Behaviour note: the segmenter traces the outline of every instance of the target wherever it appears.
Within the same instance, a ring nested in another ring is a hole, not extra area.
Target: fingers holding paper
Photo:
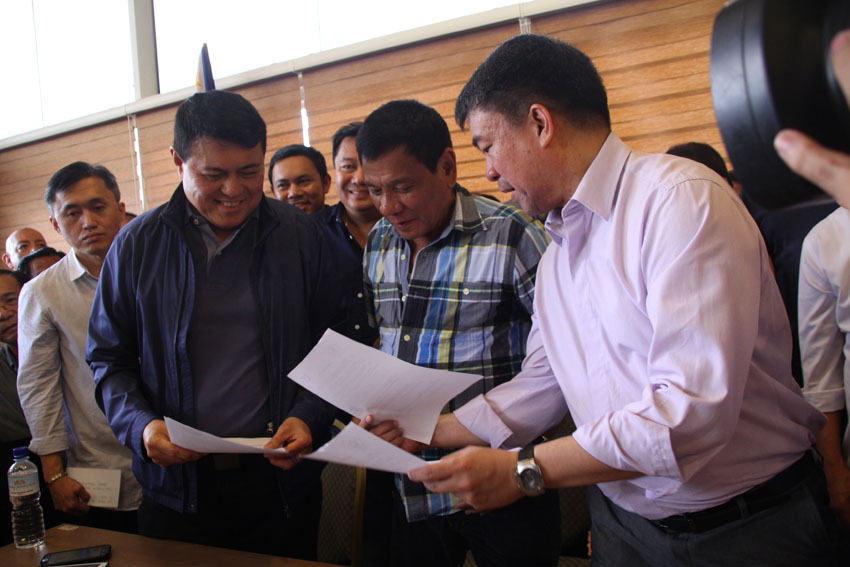
[[[360,427],[369,431],[384,440],[410,453],[419,452],[428,447],[428,445],[407,438],[403,436],[404,430],[400,428],[397,421],[391,420],[387,420],[376,423],[374,416],[368,413],[362,420],[353,419]]]
[[[467,447],[445,457],[438,462],[410,471],[409,476],[412,481],[423,482],[428,489],[441,493],[451,493],[461,499],[463,508],[481,511],[496,509],[509,505],[523,496],[517,484],[515,476],[518,455],[514,452],[477,447]]]
[[[287,471],[297,465],[303,455],[312,452],[312,435],[309,427],[302,419],[291,417],[285,420],[271,439],[263,448],[269,449],[286,448],[286,454],[266,454],[272,464]]]
[[[153,420],[148,423],[143,432],[143,441],[148,457],[155,463],[161,466],[168,466],[170,465],[195,461],[206,455],[205,454],[190,450],[176,445],[171,442],[168,430],[164,420]]]

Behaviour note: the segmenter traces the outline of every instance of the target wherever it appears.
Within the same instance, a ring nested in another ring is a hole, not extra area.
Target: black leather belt
[[[658,520],[649,520],[654,524],[669,531],[698,533],[710,530],[736,520],[768,509],[788,499],[791,491],[802,483],[816,467],[815,459],[811,453],[807,451],[802,458],[769,480],[735,497],[723,504],[701,511],[676,515]]]

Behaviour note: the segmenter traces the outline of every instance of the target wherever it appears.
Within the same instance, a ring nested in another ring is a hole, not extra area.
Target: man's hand
[[[143,441],[148,457],[155,463],[161,466],[166,466],[195,461],[206,455],[204,454],[180,447],[171,443],[167,428],[164,420],[153,420],[148,423],[143,432]]]
[[[352,419],[356,424],[384,440],[410,453],[420,452],[428,447],[428,445],[403,437],[404,430],[399,427],[397,422],[393,420],[387,420],[376,424],[373,415],[367,414],[361,421],[353,417]]]
[[[428,489],[440,493],[451,493],[461,499],[464,506],[477,511],[491,510],[504,507],[520,499],[523,495],[516,482],[517,453],[500,450],[477,447],[468,447],[444,457],[441,461],[414,470],[409,473],[411,480],[423,482]]]
[[[840,527],[845,533],[850,534],[850,470],[843,463],[836,466],[830,467],[825,467],[824,471],[826,476],[830,503],[830,507],[834,512],[838,523]]]
[[[48,486],[54,506],[59,511],[70,514],[80,516],[85,514],[89,511],[89,507],[87,503],[91,497],[83,485],[69,476],[64,476],[52,482]]]
[[[829,193],[845,208],[850,208],[850,155],[825,148],[805,134],[794,130],[786,129],[779,132],[774,141],[774,145],[779,155],[792,170]],[[833,68],[846,100],[850,100],[850,30],[846,30],[836,35],[832,43]],[[844,136],[850,136],[850,133],[844,132]]]
[[[287,450],[287,455],[277,454],[267,454],[266,456],[272,464],[285,470],[293,468],[301,459],[303,454],[312,453],[312,436],[309,426],[302,420],[291,416],[282,423],[275,434],[263,448],[272,449],[283,447]]]

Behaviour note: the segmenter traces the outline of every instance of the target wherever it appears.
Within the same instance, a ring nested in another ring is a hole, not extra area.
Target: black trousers
[[[409,567],[462,566],[469,549],[479,567],[510,567],[557,566],[560,547],[560,511],[557,491],[548,491],[543,495],[532,498],[524,498],[505,508],[484,513],[467,514],[461,511],[448,516],[432,517],[421,521],[407,522],[402,501],[397,491],[393,490],[393,565]]]
[[[834,519],[829,508],[824,476],[820,469],[814,469],[804,481],[787,493],[787,498],[775,506],[703,532],[694,533],[669,531],[638,515],[620,508],[610,500],[595,486],[588,487],[588,500],[592,523],[592,565],[596,567],[609,566],[650,567],[678,567],[684,565],[695,567],[827,567],[836,565],[835,548],[837,537]]]
[[[222,469],[210,455],[199,461],[199,477],[197,513],[183,514],[160,505],[145,496],[139,510],[139,534],[161,539],[169,539],[252,552],[312,560],[316,559],[317,533],[321,507],[321,485],[318,476],[313,484],[299,489],[303,497],[298,505],[285,504],[283,500],[274,467],[262,455],[240,455],[236,467]]]

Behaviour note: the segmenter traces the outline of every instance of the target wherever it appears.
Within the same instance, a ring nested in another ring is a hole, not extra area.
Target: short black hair
[[[96,177],[102,180],[106,186],[116,198],[116,202],[120,202],[120,192],[116,178],[106,167],[99,165],[94,165],[81,161],[77,161],[65,166],[55,173],[48,182],[45,193],[45,200],[52,215],[52,207],[55,201],[57,193],[61,193],[80,181],[90,177]]]
[[[360,129],[363,125],[363,121],[355,121],[341,127],[335,132],[332,138],[332,164],[335,164],[335,159],[338,153],[339,148],[343,140],[348,137],[356,138],[357,135]]]
[[[66,254],[51,247],[44,247],[29,254],[20,260],[17,270],[23,274],[27,279],[31,279],[32,277],[30,273],[30,264],[36,259],[49,256],[58,256],[61,260]]]
[[[270,184],[273,184],[272,173],[275,165],[280,161],[289,157],[302,156],[307,157],[314,165],[323,183],[328,176],[328,170],[324,156],[317,150],[311,147],[300,144],[293,144],[284,147],[276,151],[273,155],[271,159],[268,171],[268,177]]]
[[[260,144],[264,154],[266,149],[266,124],[256,109],[249,101],[239,94],[220,90],[195,93],[180,105],[175,116],[173,148],[183,161],[189,160],[196,140],[206,137],[228,142],[249,150]]]
[[[731,184],[731,179],[724,160],[720,154],[711,145],[698,142],[689,142],[672,146],[666,151],[667,154],[679,156],[696,161],[705,165],[717,173]]]
[[[398,147],[405,146],[407,151],[432,172],[436,172],[439,159],[445,149],[452,146],[451,136],[446,122],[436,110],[415,100],[396,100],[384,104],[367,117],[356,138],[356,147],[361,160],[373,160]]]
[[[610,128],[610,116],[605,88],[600,75],[588,56],[574,46],[547,36],[523,33],[506,41],[493,51],[475,71],[458,96],[455,107],[455,120],[462,130],[471,111],[475,109],[498,112],[515,125],[525,116],[531,104],[539,103],[560,114],[579,127],[601,125]]]
[[[24,273],[20,269],[16,270],[0,269],[0,276],[9,276],[15,279],[18,283],[21,288],[30,278]]]

